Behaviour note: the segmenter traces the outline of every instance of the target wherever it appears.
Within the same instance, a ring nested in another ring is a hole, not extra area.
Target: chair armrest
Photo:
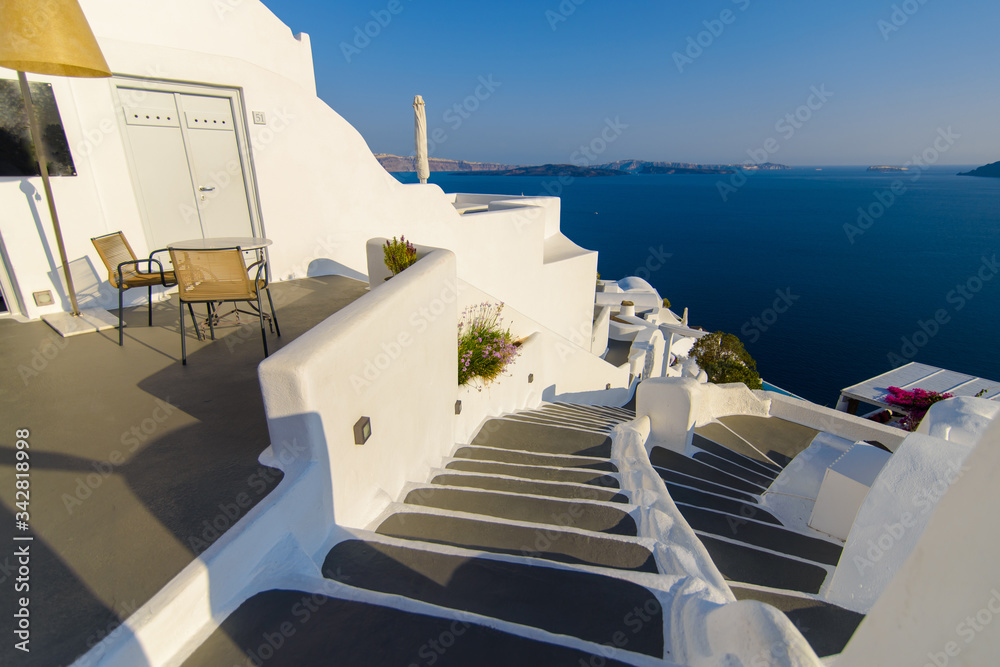
[[[247,267],[248,274],[255,266],[258,268],[254,277],[255,285],[261,278],[261,273],[265,270],[266,266],[266,259],[260,259]],[[266,272],[264,276],[265,285],[267,285]]]
[[[152,266],[154,264],[158,267],[157,271],[160,277],[161,283],[164,287],[169,287],[165,279],[162,263],[158,260],[152,258],[146,259],[140,259],[123,262],[116,267],[119,285],[122,285],[122,266],[135,265],[138,273],[142,273],[139,269],[139,264],[147,264],[147,269],[146,274],[149,275],[153,273]]]

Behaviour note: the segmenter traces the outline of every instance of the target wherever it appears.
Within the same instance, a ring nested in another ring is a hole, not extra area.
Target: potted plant
[[[383,247],[385,266],[391,271],[394,276],[407,268],[417,261],[417,252],[413,244],[406,240],[404,235],[397,240],[395,236],[391,241],[386,241]],[[387,280],[393,276],[389,276],[384,279]]]

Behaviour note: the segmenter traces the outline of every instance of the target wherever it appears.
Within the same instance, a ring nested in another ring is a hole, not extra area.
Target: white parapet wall
[[[296,460],[305,459],[327,467],[331,484],[330,523],[362,528],[396,497],[407,481],[421,478],[448,453],[454,442],[454,403],[457,390],[457,364],[455,326],[457,315],[455,256],[449,251],[435,250],[402,273],[335,314],[261,363],[259,372],[272,445],[278,459],[287,452]],[[354,426],[362,417],[370,419],[371,437],[362,445],[356,444]]]
[[[649,415],[651,422],[650,442],[684,454],[692,441],[695,427],[706,424],[719,417],[736,414],[745,415],[768,416],[770,401],[757,396],[742,383],[717,385],[700,381],[694,378],[663,377],[646,380],[639,384],[636,395],[637,405],[637,415]]]
[[[1000,648],[1000,541],[996,527],[996,510],[1000,505],[1000,420],[994,419],[964,461],[946,489],[932,487],[919,490],[938,496],[939,502],[927,521],[919,538],[834,665],[841,667],[881,667],[885,665],[933,665],[937,667],[964,665],[996,665]],[[887,517],[885,523],[900,520]]]
[[[908,434],[900,429],[892,427],[775,392],[757,390],[756,394],[770,401],[769,416],[780,418],[822,431],[828,432],[849,440],[858,441],[879,442],[891,451],[896,451]]]
[[[962,479],[968,472],[966,460],[972,450],[972,445],[952,442],[913,432],[888,460],[872,485],[858,511],[851,528],[839,563],[824,597],[832,603],[862,613],[868,613],[920,540],[938,504],[952,485]]]

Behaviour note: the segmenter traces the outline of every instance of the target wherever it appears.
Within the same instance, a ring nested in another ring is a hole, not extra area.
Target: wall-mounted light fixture
[[[457,400],[455,404],[455,413],[456,415],[460,415],[462,411],[462,402],[461,400]]]
[[[356,423],[354,426],[355,445],[364,445],[371,436],[372,432],[370,417],[362,416]]]
[[[527,379],[528,383],[533,383],[534,377],[532,373],[529,373]]]

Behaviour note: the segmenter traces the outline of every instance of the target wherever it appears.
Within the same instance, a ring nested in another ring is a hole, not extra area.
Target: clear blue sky
[[[463,0],[263,0],[294,33],[307,32],[311,37],[319,96],[360,131],[374,152],[413,154],[412,97],[420,93],[426,101],[429,131],[445,139],[430,149],[433,157],[525,164],[573,162],[581,145],[602,148],[601,133],[611,139],[592,163],[631,158],[706,163],[736,163],[759,155],[770,137],[771,161],[794,165],[901,164],[932,146],[941,128],[957,134],[936,164],[986,164],[1000,159],[1000,4],[993,0],[840,0],[835,2],[740,0],[685,1],[517,0],[486,2]],[[608,119],[628,126],[606,131]]]

